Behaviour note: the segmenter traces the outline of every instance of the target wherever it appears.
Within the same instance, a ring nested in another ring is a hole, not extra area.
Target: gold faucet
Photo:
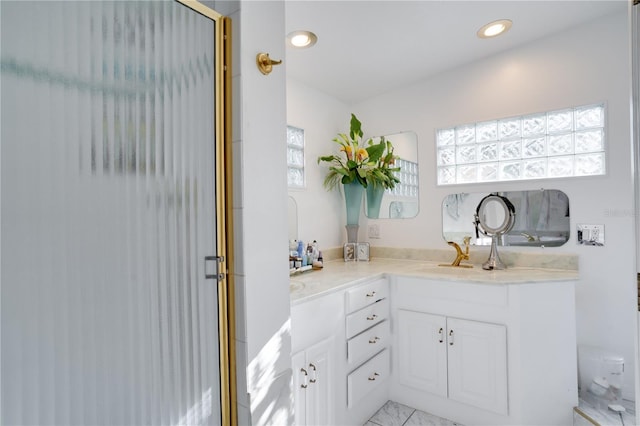
[[[451,265],[446,264],[442,264],[438,266],[448,266],[459,267],[472,268],[474,265],[466,264],[461,264],[461,260],[469,260],[469,245],[471,237],[466,235],[463,240],[465,247],[465,252],[463,252],[460,246],[455,242],[451,241],[447,242],[447,243],[455,248],[457,253],[455,259]]]

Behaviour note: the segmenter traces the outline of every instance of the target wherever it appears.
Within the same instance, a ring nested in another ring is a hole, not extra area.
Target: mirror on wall
[[[288,237],[289,241],[298,240],[298,226],[297,203],[293,197],[289,196],[288,199]]]
[[[395,173],[400,181],[394,188],[385,190],[382,199],[379,210],[374,213],[368,208],[367,203],[364,203],[365,213],[368,218],[377,219],[399,219],[415,217],[418,213],[419,208],[418,195],[419,191],[418,184],[418,167],[417,136],[415,132],[411,131],[407,131],[393,134],[384,135],[384,138],[392,143],[394,148],[394,153],[398,158],[395,163],[395,167],[399,167],[400,171]],[[373,143],[378,143],[381,137],[375,137]]]
[[[504,246],[556,247],[565,244],[570,236],[570,217],[569,198],[565,193],[559,190],[509,191],[492,193],[505,198],[512,204],[515,211],[513,227],[498,239],[497,244]],[[471,245],[491,245],[491,238],[478,231],[475,218],[481,201],[487,197],[490,193],[458,193],[447,195],[442,202],[443,234],[444,240],[462,243],[465,236],[471,236]],[[486,217],[485,220],[490,223],[500,223],[505,217]],[[496,215],[505,214],[501,209],[495,209]],[[492,210],[488,208],[483,214],[490,214]]]

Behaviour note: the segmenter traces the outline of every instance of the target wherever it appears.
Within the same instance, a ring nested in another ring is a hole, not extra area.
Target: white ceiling
[[[288,47],[285,60],[287,76],[309,85],[349,104],[413,83],[442,72],[515,47],[586,22],[614,13],[624,13],[628,7],[628,0],[518,1],[465,1],[443,0],[386,1],[374,0],[345,1],[309,0],[285,0],[286,33],[296,30],[311,30],[318,36],[317,45],[307,49],[295,49]],[[504,18],[513,20],[513,26],[508,33],[493,39],[478,39],[475,33],[481,26],[491,21]]]

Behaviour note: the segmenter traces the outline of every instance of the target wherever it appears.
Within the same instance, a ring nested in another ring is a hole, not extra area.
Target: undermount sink
[[[290,280],[290,291],[293,292],[299,291],[303,289],[304,289],[305,285],[303,282],[292,280]]]

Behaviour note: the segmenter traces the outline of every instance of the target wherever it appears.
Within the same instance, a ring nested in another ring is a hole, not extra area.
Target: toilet
[[[622,388],[624,377],[624,358],[609,351],[603,348],[592,346],[582,345],[578,347],[578,376],[579,380],[578,385],[580,398],[587,403],[599,409],[606,409],[611,404],[620,404],[622,401]]]

